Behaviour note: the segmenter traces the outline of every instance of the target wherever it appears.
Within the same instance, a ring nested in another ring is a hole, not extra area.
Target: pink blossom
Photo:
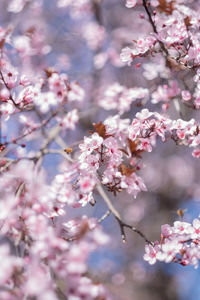
[[[163,261],[165,261],[167,263],[171,262],[175,257],[178,252],[179,254],[179,252],[182,247],[182,245],[177,243],[176,241],[168,241],[168,242],[162,245],[160,251],[157,256],[158,256],[158,260]]]
[[[85,94],[84,90],[81,88],[77,82],[72,82],[70,85],[70,90],[68,94],[68,99],[70,102],[75,101],[79,101],[79,102],[83,101]]]
[[[127,63],[130,66],[134,58],[136,57],[145,55],[154,45],[156,41],[157,40],[153,37],[146,37],[145,39],[141,38],[136,41],[135,40],[134,48],[132,49],[128,47],[122,49],[120,57],[122,61],[123,62]]]
[[[24,6],[26,3],[27,2],[31,0],[11,0],[11,1],[8,6],[8,11],[14,13],[18,13],[23,10]]]
[[[156,207],[150,208],[158,196],[169,196],[179,200],[199,198],[199,176],[197,160],[187,160],[188,149],[196,159],[200,157],[200,124],[198,117],[200,106],[200,26],[198,1],[127,0],[123,2],[128,9],[138,5],[136,10],[130,10],[100,1],[82,0],[58,0],[47,7],[47,1],[11,0],[3,1],[9,13],[3,16],[2,21],[5,26],[0,28],[0,113],[1,119],[0,148],[0,221],[1,237],[0,254],[1,260],[0,283],[0,299],[5,300],[25,299],[56,300],[61,297],[71,300],[111,299],[100,282],[102,274],[114,268],[107,259],[93,280],[92,264],[88,265],[92,253],[102,247],[105,252],[107,243],[119,239],[107,235],[107,225],[103,232],[100,223],[111,215],[110,221],[121,230],[123,241],[127,233],[138,234],[146,243],[144,259],[152,265],[158,261],[165,263],[177,263],[183,266],[193,265],[197,269],[200,258],[200,221],[197,217],[191,222],[184,219],[177,220],[171,225],[167,224],[161,225],[161,234],[155,244],[146,237],[145,227],[138,223],[144,219],[151,229],[148,217],[149,212],[156,213]],[[140,271],[137,280],[145,279],[145,272],[135,268]],[[86,217],[83,213],[93,214],[100,219]],[[51,16],[51,22],[47,22],[46,7]],[[66,15],[68,19],[61,28],[59,20],[66,20]],[[126,68],[125,64],[131,65],[134,60],[134,68]],[[182,210],[178,210],[179,217],[184,217]],[[119,14],[120,24],[115,23]],[[115,243],[110,246],[114,252]],[[126,15],[130,14],[130,21]]]
[[[52,92],[47,92],[45,93],[41,93],[34,97],[34,101],[35,105],[39,107],[40,111],[43,113],[47,113],[49,110],[51,106],[57,106],[55,105],[59,102],[58,101],[55,96]]]
[[[191,100],[191,95],[189,91],[187,90],[186,90],[182,91],[181,95],[182,93],[182,98],[184,101],[188,101]]]
[[[9,99],[10,95],[9,90],[7,88],[3,88],[0,92],[0,98],[2,102],[5,102]]]
[[[194,150],[193,150],[192,154],[194,157],[199,158],[200,156],[200,149],[196,149]]]
[[[122,156],[122,152],[119,149],[120,147],[117,142],[113,137],[110,137],[105,140],[104,144],[106,147],[106,155],[111,159],[109,160],[114,161],[118,164],[120,164]]]
[[[1,114],[2,112],[2,116],[6,119],[4,120],[8,120],[10,118],[10,114],[11,115],[14,113],[15,109],[15,108],[12,102],[10,101],[5,102],[7,103],[2,103],[0,109]]]
[[[152,148],[150,140],[146,139],[140,139],[140,144],[138,146],[137,150],[140,150],[150,152],[152,151]]]
[[[134,57],[135,57],[135,55],[132,50],[128,47],[124,48],[123,48],[120,55],[121,60],[123,63],[127,63],[130,66],[132,62]]]
[[[143,120],[147,119],[153,115],[154,114],[148,111],[150,110],[146,109],[141,110],[143,111],[137,113],[136,115],[136,119],[137,118],[141,120]]]
[[[83,36],[87,42],[90,49],[95,50],[99,48],[103,43],[106,35],[105,32],[104,27],[97,24],[98,23],[92,22],[88,22],[87,24],[83,26],[83,33],[82,31]],[[96,37],[94,40],[94,36]]]
[[[192,227],[190,231],[192,239],[195,239],[200,237],[200,220],[198,219],[194,219],[193,222],[193,229]]]
[[[30,40],[27,36],[19,36],[15,37],[13,42],[14,44],[15,49],[19,52],[19,54],[23,57],[29,56],[33,54],[33,51],[31,47]]]
[[[173,230],[170,225],[166,224],[165,224],[161,226],[161,232],[164,238],[168,238],[173,232]]]
[[[67,115],[60,120],[59,123],[59,124],[62,128],[63,129],[69,129],[74,130],[76,125],[78,122],[79,118],[77,109],[75,109],[67,113]]]
[[[177,129],[179,130],[176,131],[176,135],[177,133],[178,138],[183,139],[185,138],[185,134],[184,130]]]
[[[126,7],[129,8],[135,7],[136,3],[137,5],[137,0],[126,0]]]
[[[175,233],[179,233],[183,234],[188,232],[188,230],[191,226],[192,225],[186,222],[176,221],[174,223],[174,231]]]
[[[148,263],[152,265],[156,263],[157,259],[157,255],[160,249],[159,246],[155,245],[155,247],[151,245],[146,245],[145,248],[144,260],[150,262]]]
[[[9,246],[7,245],[1,245],[0,249],[1,265],[0,280],[0,284],[6,286],[6,285],[8,281],[14,274],[17,269],[19,270],[23,268],[23,260],[10,254]]]
[[[86,177],[87,176],[83,177],[82,177],[79,182],[80,187],[80,191],[83,193],[88,193],[92,191],[94,187],[95,183],[96,185],[96,180],[95,180],[92,178],[88,176]]]
[[[103,141],[103,138],[101,137],[96,133],[94,133],[90,138],[88,137],[84,137],[84,143],[79,145],[79,147],[83,153],[84,154],[83,157],[87,156],[88,154],[92,153],[93,150],[98,149],[101,145]]]

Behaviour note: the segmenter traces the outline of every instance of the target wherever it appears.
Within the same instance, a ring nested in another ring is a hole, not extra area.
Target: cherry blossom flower
[[[198,219],[194,219],[193,222],[193,228],[190,229],[191,237],[192,239],[196,239],[200,237],[200,220]]]
[[[135,87],[136,88],[127,89],[126,87],[122,86],[117,83],[115,83],[107,88],[104,92],[103,96],[100,98],[99,103],[103,108],[107,110],[116,109],[118,110],[120,115],[124,113],[126,111],[130,110],[131,104],[135,102],[137,98],[138,99],[147,99],[147,98],[149,94],[148,90],[143,88],[139,88]]]
[[[105,38],[105,31],[103,27],[104,26],[100,26],[96,23],[94,22],[90,22],[83,26],[83,36],[86,40],[88,44],[89,48],[90,48],[93,50],[95,50],[99,48],[102,44]],[[94,36],[96,37],[94,40]]]
[[[0,255],[2,263],[0,275],[0,283],[2,287],[2,285],[6,285],[8,284],[8,280],[13,276],[14,276],[14,272],[23,268],[23,261],[21,258],[11,255],[10,252],[9,246],[6,244],[0,246]]]
[[[81,88],[77,82],[72,82],[70,85],[70,90],[68,94],[68,99],[70,102],[75,101],[77,101],[82,102],[84,98],[85,94],[84,90]]]
[[[141,38],[136,41],[133,49],[132,49],[128,47],[122,49],[120,57],[121,57],[122,62],[126,63],[130,66],[134,58],[139,56],[143,56],[152,48],[156,41],[157,40],[153,37],[146,37],[145,39]]]
[[[77,109],[73,109],[72,111],[68,112],[66,116],[59,120],[59,124],[62,128],[63,130],[68,129],[74,130],[76,125],[78,122],[79,118]]]
[[[157,261],[155,260],[162,261],[168,263],[173,261],[183,265],[187,265],[192,264],[196,269],[198,266],[198,261],[200,257],[199,246],[199,241],[198,239],[200,231],[200,223],[198,219],[194,219],[192,226],[190,223],[179,221],[175,221],[173,226],[166,224],[162,226],[161,243],[156,242],[154,247],[150,245],[146,250],[147,254],[144,255],[144,259],[148,261],[151,265]]]
[[[156,243],[155,247],[151,245],[146,245],[145,247],[145,251],[144,260],[150,262],[148,263],[152,265],[156,263],[157,259],[157,255],[160,249],[160,248]]]
[[[84,157],[90,154],[93,150],[98,149],[101,145],[103,141],[103,138],[96,133],[95,133],[90,137],[85,137],[84,140],[83,144],[80,144],[79,147],[83,153],[85,155],[81,156]]]
[[[182,98],[184,101],[188,101],[191,100],[191,95],[189,91],[186,90],[182,91],[181,95],[182,93]]]
[[[173,230],[169,224],[165,224],[161,226],[161,232],[164,238],[169,238],[169,237],[173,232]]]
[[[18,36],[14,38],[13,43],[15,48],[19,53],[22,57],[26,57],[32,55],[33,53],[33,51],[31,47],[30,40],[27,36]]]
[[[89,177],[82,177],[79,181],[80,191],[83,193],[88,193],[92,191],[96,182],[94,179],[88,176]]]
[[[191,167],[188,183],[184,182],[183,158],[179,160],[177,170],[174,155],[167,164],[157,155],[165,146],[173,143],[174,149],[184,147],[192,152],[191,164],[198,170],[197,160],[200,156],[200,123],[197,117],[200,106],[200,56],[199,13],[197,4],[183,0],[171,1],[157,1],[125,0],[124,4],[128,9],[143,4],[143,13],[122,9],[140,20],[137,26],[126,20],[122,27],[106,32],[109,26],[103,27],[104,19],[101,1],[79,0],[56,0],[56,14],[68,12],[70,25],[67,54],[60,54],[60,39],[52,30],[52,37],[47,35],[50,27],[45,24],[43,1],[11,0],[6,4],[12,20],[12,13],[19,13],[15,25],[0,29],[0,48],[1,52],[0,67],[0,112],[2,123],[0,138],[0,188],[1,192],[0,213],[0,224],[2,239],[0,254],[2,265],[0,276],[0,299],[7,300],[34,298],[41,300],[57,300],[60,295],[71,300],[92,299],[110,299],[103,286],[89,278],[88,261],[92,252],[112,241],[102,229],[99,223],[110,213],[115,216],[123,234],[123,212],[116,211],[120,206],[120,192],[123,197],[127,193],[134,211],[138,210],[136,201],[132,199],[152,188],[147,177],[151,174],[154,192],[162,182],[176,178],[179,187],[187,189],[175,195],[198,196],[198,179]],[[160,239],[154,243],[150,242],[142,232],[128,224],[124,226],[140,234],[146,242],[144,260],[152,265],[159,261],[165,263],[177,263],[183,266],[192,265],[197,269],[200,258],[200,222],[198,217],[191,222],[182,220],[169,224],[161,225]],[[108,206],[109,211],[99,220],[80,215],[87,205],[96,206],[98,200]],[[165,171],[165,180],[161,180],[158,168]],[[82,75],[82,61],[87,69],[87,77]],[[74,43],[75,38],[81,39],[78,48]],[[128,70],[124,65],[133,63],[134,67]],[[25,14],[34,16],[34,27],[32,18],[24,18]],[[77,72],[82,85],[74,79]],[[156,155],[156,165],[152,154],[158,148]],[[148,172],[148,158],[153,159]],[[130,214],[135,223],[140,219]],[[63,27],[63,43],[67,41]],[[23,24],[19,21],[23,10]],[[82,126],[76,127],[80,117]],[[92,112],[86,109],[92,104]],[[80,68],[73,69],[78,62]],[[52,46],[46,44],[50,39]],[[77,17],[80,23],[76,27]],[[62,73],[69,69],[69,74]],[[194,176],[195,182],[191,184]]]
[[[11,115],[15,112],[15,108],[12,102],[10,101],[5,102],[7,103],[2,103],[0,109],[2,116],[6,119],[4,120],[8,120],[10,118],[10,114]]]
[[[130,66],[133,60],[133,59],[135,56],[134,52],[128,47],[124,48],[123,48],[120,55],[121,60],[123,63],[127,63]]]
[[[52,92],[47,92],[45,93],[41,93],[35,97],[34,98],[34,102],[36,106],[39,106],[40,111],[43,113],[47,113],[49,110],[51,106],[56,106],[57,102],[57,100],[55,96]]]
[[[129,8],[135,7],[137,3],[137,0],[127,0],[126,3],[126,7]]]
[[[8,8],[7,8],[9,12],[16,13],[18,13],[23,10],[25,4],[29,1],[31,0],[11,0],[10,4],[9,2]]]
[[[200,156],[200,149],[196,149],[194,150],[193,150],[192,154],[194,157],[199,158]]]

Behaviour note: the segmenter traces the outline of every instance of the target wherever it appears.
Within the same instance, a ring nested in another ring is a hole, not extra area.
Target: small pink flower
[[[146,245],[145,248],[144,260],[148,261],[150,265],[151,264],[152,265],[156,263],[157,259],[157,255],[160,249],[159,246],[155,245],[155,246],[150,245]]]
[[[193,222],[193,230],[194,230],[191,235],[191,236],[193,239],[200,238],[200,220],[198,219],[194,219]]]
[[[164,238],[168,238],[173,232],[173,230],[171,226],[167,224],[165,224],[161,226],[161,232]]]
[[[189,228],[191,228],[191,224],[186,222],[176,221],[174,223],[174,232],[176,233],[183,234],[187,234]]]
[[[62,118],[59,122],[59,124],[62,128],[63,130],[65,129],[69,129],[74,130],[76,125],[78,122],[79,118],[77,109],[73,109],[72,111],[68,112],[66,116]]]
[[[182,98],[184,101],[188,101],[191,100],[191,95],[189,91],[188,90],[184,90],[183,92],[182,90],[181,96],[182,94]]]
[[[121,61],[128,64],[130,66],[132,62],[134,57],[135,57],[131,48],[127,47],[125,48],[123,48],[120,55]]]
[[[180,129],[176,131],[176,133],[178,137],[178,138],[183,139],[185,138],[185,134],[184,130],[180,130]]]
[[[96,182],[97,181],[92,178],[88,176],[83,176],[85,177],[81,177],[79,182],[80,190],[83,193],[88,193],[92,191],[96,183]]]
[[[68,94],[68,100],[71,102],[75,101],[82,102],[84,98],[85,94],[84,90],[83,90],[77,82],[72,82],[70,85],[70,90]]]
[[[200,149],[195,149],[194,151],[193,149],[192,156],[198,158],[200,157]]]
[[[145,120],[149,118],[154,114],[148,111],[150,110],[146,109],[142,109],[142,111],[137,113],[136,115],[136,119],[137,118],[141,120]]]
[[[135,7],[137,3],[137,0],[126,0],[126,7],[129,8]]]

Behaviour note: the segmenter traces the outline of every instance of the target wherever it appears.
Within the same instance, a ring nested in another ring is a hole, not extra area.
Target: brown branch
[[[121,217],[119,213],[114,207],[112,203],[108,197],[100,184],[99,183],[96,187],[99,193],[103,199],[104,201],[107,205],[109,209],[112,213],[117,219],[121,220]]]
[[[152,18],[152,16],[148,8],[147,1],[145,0],[143,0],[143,5],[146,12],[148,16],[149,21],[152,27],[155,34],[157,35],[158,33],[156,26]],[[168,50],[165,48],[164,43],[159,40],[158,41],[159,43],[161,48],[167,57],[169,55]]]
[[[106,219],[111,213],[111,210],[108,210],[102,217],[98,219],[98,223],[100,223]]]
[[[154,32],[157,34],[158,34],[158,33],[157,29],[153,20],[150,12],[147,5],[146,0],[143,0],[143,5],[148,16],[149,20],[150,23],[152,27]]]
[[[52,118],[56,116],[57,112],[54,112],[54,113],[41,123],[38,127],[33,127],[35,128],[29,129],[31,130],[27,132],[20,136],[15,139],[14,138],[14,142],[10,141],[3,143],[6,145],[10,144],[14,144],[18,142],[20,140],[31,134],[36,131],[43,128],[45,126],[52,120]]]
[[[1,78],[5,86],[9,92],[9,97],[12,102],[16,108],[20,110],[19,105],[20,104],[17,104],[14,100],[10,91],[10,89],[8,85],[5,80],[5,79],[1,70],[0,71]]]
[[[103,25],[103,21],[101,8],[100,4],[101,0],[92,0],[92,5],[94,13],[94,15],[99,25]]]
[[[121,235],[123,243],[127,242],[126,241],[125,227],[130,229],[134,232],[141,236],[145,241],[147,243],[152,245],[153,247],[153,244],[141,231],[134,227],[124,222],[123,221],[119,213],[114,207],[112,203],[108,197],[100,184],[99,183],[96,187],[99,193],[102,197],[104,201],[107,205],[109,209],[109,210],[115,217],[119,224],[121,232]]]
[[[125,223],[120,220],[117,219],[119,223],[121,229],[122,235],[122,237],[124,237],[123,241],[125,244],[126,240],[124,228],[128,228],[131,229],[131,230],[139,235],[144,239],[146,243],[152,245],[152,246],[154,245],[153,242],[150,241],[141,231],[134,227],[130,225]]]

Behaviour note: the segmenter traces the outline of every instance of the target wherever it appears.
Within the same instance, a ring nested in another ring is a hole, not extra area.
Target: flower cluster
[[[82,176],[80,187],[83,192],[91,192],[96,183],[102,182],[108,190],[114,193],[114,195],[124,189],[135,196],[142,190],[145,191],[146,187],[141,178],[135,172],[140,169],[137,165],[137,160],[140,158],[133,159],[132,157],[136,155],[133,149],[135,146],[135,151],[137,146],[128,139],[127,130],[122,129],[119,122],[117,129],[115,125],[116,118],[114,117],[109,119],[108,126],[104,123],[95,124],[95,128],[97,132],[93,133],[90,137],[84,137],[84,143],[80,145],[81,153],[79,157],[80,168],[80,176]]]
[[[77,0],[76,2],[72,0],[57,0],[57,4],[58,8],[69,8],[70,14],[73,18],[78,18],[82,17],[83,13],[87,14],[86,15],[91,12],[92,6],[91,8],[91,4],[89,0]]]
[[[139,191],[147,191],[147,189],[142,179],[138,174],[142,166],[142,153],[147,152],[151,152],[156,145],[157,137],[160,137],[163,142],[170,138],[177,144],[195,148],[192,155],[199,158],[200,153],[199,149],[200,139],[199,126],[193,118],[187,122],[180,119],[176,120],[172,120],[158,113],[154,113],[144,108],[142,111],[137,113],[131,124],[129,120],[124,120],[120,119],[119,115],[107,118],[104,122],[94,124],[95,131],[89,137],[84,137],[84,141],[79,145],[80,153],[77,157],[77,161],[73,163],[69,170],[69,167],[62,173],[56,176],[52,185],[57,201],[55,205],[57,214],[62,213],[65,204],[67,203],[75,207],[89,203],[94,203],[93,192],[97,184],[102,184],[111,192],[115,195],[123,190],[125,190],[136,197]]]
[[[142,57],[148,54],[148,52],[152,49],[156,42],[156,38],[152,36],[150,36],[145,38],[141,38],[136,41],[135,40],[134,48],[132,49],[129,47],[123,48],[120,57],[121,55],[121,58],[122,62],[126,63],[130,66],[134,58],[138,57]]]
[[[99,284],[93,284],[91,280],[84,275],[87,270],[87,260],[90,253],[95,250],[97,246],[101,246],[108,242],[108,237],[102,232],[100,227],[95,220],[84,217],[80,220],[72,219],[61,224],[57,228],[52,226],[49,221],[60,215],[61,208],[55,207],[55,188],[51,188],[46,184],[44,174],[33,170],[34,166],[31,162],[22,161],[1,177],[0,187],[4,197],[0,204],[1,208],[0,220],[1,228],[1,234],[11,238],[17,246],[20,257],[11,255],[7,244],[2,244],[0,248],[0,254],[3,259],[2,269],[0,273],[0,285],[6,287],[6,291],[2,290],[0,292],[1,299],[7,298],[14,299],[11,295],[15,294],[18,300],[26,295],[40,299],[59,299],[57,292],[59,288],[63,294],[82,299],[83,295],[89,299],[93,299],[105,296],[105,289]],[[57,286],[53,283],[53,278],[57,278],[57,281],[63,282],[64,289]],[[71,244],[72,239],[76,242]],[[63,197],[67,199],[66,193]],[[35,171],[36,176],[33,175]]]
[[[198,262],[200,258],[200,223],[199,219],[194,219],[192,224],[187,222],[179,221],[175,221],[173,226],[166,224],[161,226],[161,238],[160,242],[156,241],[153,245],[146,245],[144,259],[152,265],[156,263],[156,261],[162,261],[167,263],[172,262],[178,263],[184,266],[189,265],[193,265],[196,269],[198,266]]]
[[[187,6],[187,0],[126,0],[121,11],[139,17],[139,26],[126,21],[120,29],[115,24],[115,9],[114,4],[111,24],[103,14],[111,4],[102,1],[76,0],[58,0],[51,4],[55,9],[56,20],[45,26],[40,16],[48,1],[12,0],[5,2],[9,20],[12,13],[34,14],[33,26],[28,18],[21,26],[0,27],[0,118],[3,124],[0,133],[0,224],[1,234],[0,255],[1,259],[0,282],[0,299],[10,300],[19,299],[58,300],[62,299],[77,300],[109,299],[107,292],[98,279],[94,281],[87,263],[91,254],[99,247],[106,245],[110,238],[103,232],[99,223],[112,213],[120,228],[123,242],[128,229],[140,235],[146,241],[144,260],[153,265],[158,261],[177,263],[184,266],[193,265],[197,269],[200,256],[200,219],[194,219],[192,223],[175,220],[173,226],[162,224],[160,241],[153,243],[136,227],[126,223],[123,218],[136,222],[142,219],[146,206],[145,200],[133,202],[121,212],[116,209],[114,200],[120,192],[127,193],[133,198],[150,189],[147,177],[151,174],[160,176],[156,169],[144,175],[145,165],[154,150],[162,143],[186,147],[192,150],[191,160],[195,163],[200,156],[200,124],[196,116],[196,110],[200,109],[200,22],[198,4],[191,0]],[[175,157],[166,168],[171,181],[175,178],[182,188],[187,174],[191,173],[187,194],[194,194],[189,187],[194,177],[194,168],[185,173],[189,163],[175,170],[178,164],[182,165],[184,159]],[[97,220],[81,214],[97,204],[97,192],[109,210]],[[61,13],[68,18],[61,31],[62,42],[55,28]],[[60,49],[70,41],[65,54],[59,54]],[[133,45],[127,46],[131,31]],[[114,109],[115,115],[106,114]],[[136,61],[134,68],[127,68]],[[70,30],[65,34],[69,22]],[[48,29],[52,30],[46,39]]]
[[[114,83],[108,87],[100,98],[99,103],[104,109],[109,110],[113,109],[118,110],[120,114],[122,114],[127,111],[129,111],[132,103],[137,103],[136,99],[137,100],[144,101],[148,99],[149,93],[148,89],[142,88],[137,88],[137,87],[129,89],[117,83]]]

